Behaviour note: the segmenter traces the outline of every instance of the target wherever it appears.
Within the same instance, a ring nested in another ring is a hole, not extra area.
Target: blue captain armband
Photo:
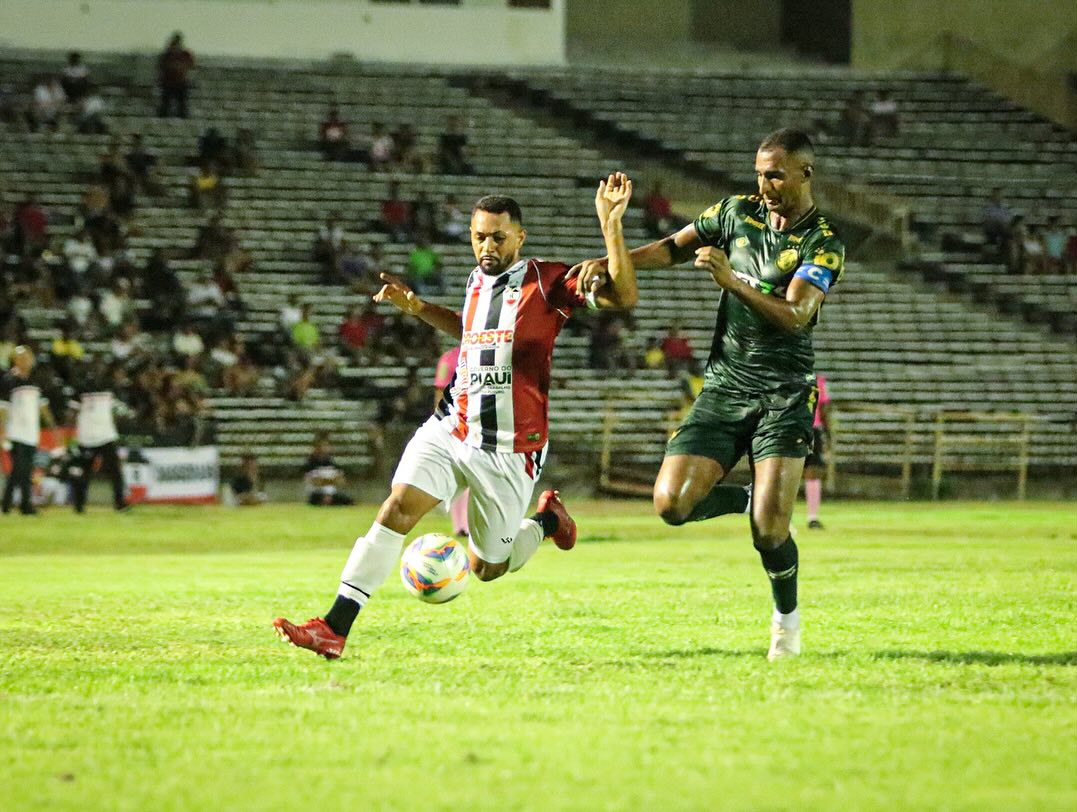
[[[833,277],[833,273],[830,269],[814,264],[806,264],[799,267],[795,273],[793,278],[802,278],[825,293],[827,293],[832,282]]]

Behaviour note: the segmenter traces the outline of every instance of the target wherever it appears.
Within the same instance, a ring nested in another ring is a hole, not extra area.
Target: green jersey
[[[791,227],[781,232],[770,226],[766,205],[759,196],[736,195],[725,199],[702,213],[694,223],[701,242],[721,248],[728,254],[731,267],[739,278],[764,294],[784,298],[793,279],[799,276],[825,292],[843,276],[845,247],[826,219],[814,207]],[[808,328],[796,333],[785,332],[724,290],[719,303],[714,337],[706,370],[705,388],[749,394],[763,394],[809,384],[814,380],[814,357],[811,332],[819,317],[817,312]]]

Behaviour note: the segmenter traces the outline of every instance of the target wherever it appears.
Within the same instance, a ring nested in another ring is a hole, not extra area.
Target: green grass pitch
[[[486,585],[473,581],[459,601],[428,607],[408,597],[395,576],[360,616],[342,661],[328,663],[277,641],[268,624],[277,613],[300,619],[325,612],[352,541],[371,521],[372,508],[328,510],[282,505],[253,510],[145,508],[120,517],[98,508],[79,518],[64,509],[33,519],[0,516],[0,808],[7,810],[308,810],[617,810],[1074,809],[1077,805],[1077,524],[1073,504],[827,504],[825,532],[800,532],[805,655],[795,661],[767,663],[769,591],[742,516],[667,529],[643,502],[571,502],[581,526],[581,545],[566,554],[547,544],[523,572]],[[442,516],[424,521],[420,531],[448,529]]]

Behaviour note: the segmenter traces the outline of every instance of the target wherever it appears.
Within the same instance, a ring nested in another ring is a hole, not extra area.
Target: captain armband
[[[809,283],[827,293],[833,281],[833,273],[830,269],[814,264],[806,264],[799,267],[795,273],[793,278],[800,278],[804,279]]]

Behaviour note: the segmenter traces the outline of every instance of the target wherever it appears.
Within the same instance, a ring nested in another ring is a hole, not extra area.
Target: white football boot
[[[776,609],[772,617],[771,630],[771,642],[767,657],[769,661],[798,656],[801,652],[801,634],[799,613],[796,609],[790,616],[783,618]]]

